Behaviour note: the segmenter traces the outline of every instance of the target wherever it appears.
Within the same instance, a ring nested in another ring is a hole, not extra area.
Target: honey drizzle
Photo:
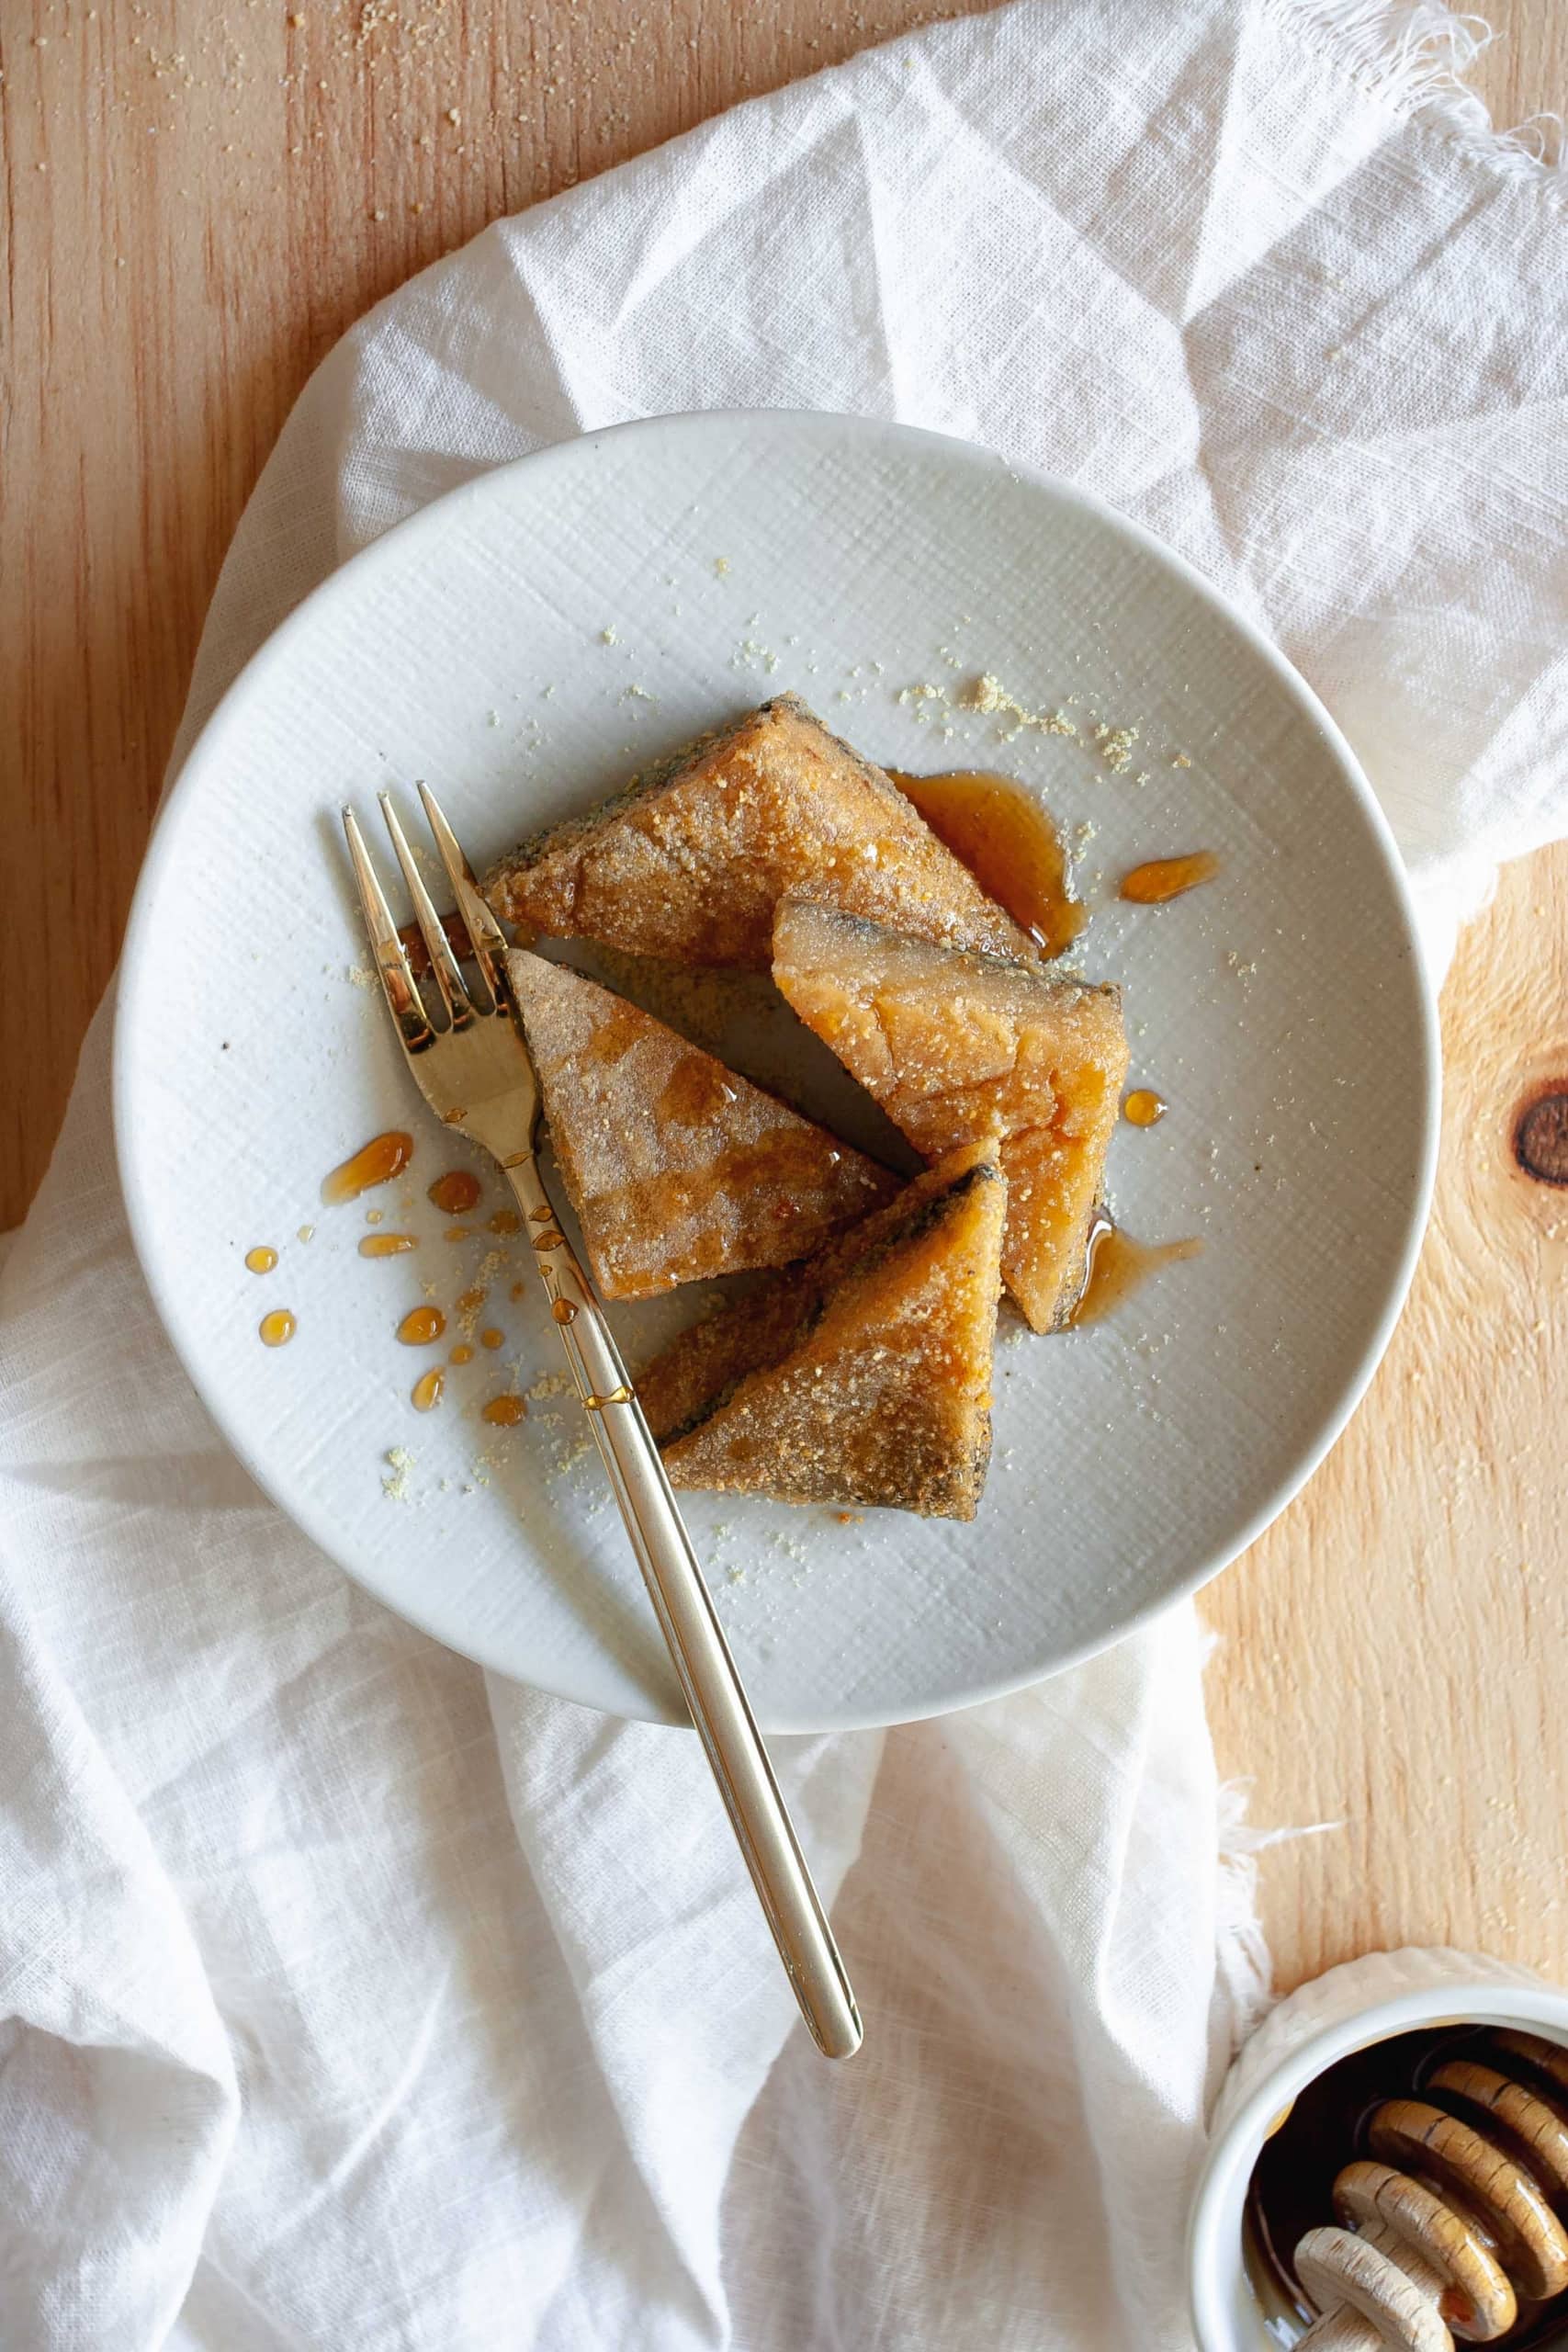
[[[416,1410],[423,1412],[433,1411],[441,1401],[445,1385],[445,1374],[438,1365],[424,1373],[416,1382],[411,1393],[411,1399]]]
[[[501,1329],[494,1327],[490,1327],[479,1332],[480,1344],[488,1350],[499,1350],[504,1342],[504,1334]]]
[[[297,1318],[291,1311],[286,1308],[279,1308],[271,1311],[263,1317],[258,1327],[259,1336],[264,1345],[272,1348],[281,1347],[291,1340],[297,1330]]]
[[[1072,1329],[1107,1317],[1165,1265],[1191,1260],[1202,1250],[1201,1238],[1190,1238],[1159,1245],[1143,1244],[1122,1231],[1108,1216],[1099,1213],[1092,1224],[1089,1242],[1088,1269],[1082,1292],[1067,1320]]]
[[[890,771],[892,779],[943,844],[969,869],[981,888],[1025,930],[1049,958],[1060,955],[1079,936],[1089,919],[1088,909],[1070,893],[1066,855],[1059,833],[1046,810],[1014,779],[987,771],[958,771],[928,777]]]
[[[410,1310],[400,1324],[396,1335],[399,1340],[407,1345],[427,1345],[439,1339],[446,1330],[446,1317],[440,1309],[430,1306],[423,1306]]]
[[[389,1131],[369,1140],[358,1152],[333,1170],[321,1182],[321,1196],[325,1204],[341,1205],[356,1198],[366,1191],[392,1180],[407,1166],[413,1153],[412,1136],[401,1131]]]
[[[1119,887],[1122,899],[1142,905],[1163,905],[1213,877],[1219,870],[1219,859],[1213,852],[1201,851],[1173,857],[1148,861],[1127,872]]]
[[[246,1269],[255,1274],[265,1274],[274,1270],[278,1262],[278,1255],[276,1250],[266,1245],[257,1245],[246,1253],[243,1262]]]
[[[591,1412],[600,1411],[609,1405],[629,1402],[634,1395],[629,1385],[623,1385],[608,1394],[602,1396],[591,1393],[582,1399],[585,1409]]]
[[[704,1054],[694,1052],[677,1060],[655,1103],[655,1115],[660,1121],[682,1127],[702,1125],[718,1116],[728,1105],[738,1100],[737,1090],[727,1082],[723,1069]]]

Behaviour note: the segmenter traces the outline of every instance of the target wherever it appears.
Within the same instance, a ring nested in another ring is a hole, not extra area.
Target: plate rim
[[[1018,1693],[1065,1674],[1137,1634],[1190,1599],[1240,1557],[1298,1495],[1339,1439],[1364,1396],[1404,1309],[1428,1223],[1439,1152],[1442,1077],[1438,1001],[1417,923],[1410,877],[1386,815],[1351,746],[1315,691],[1258,625],[1176,548],[1099,495],[1055,473],[961,436],[892,420],[817,409],[721,408],[639,417],[585,431],[482,469],[389,526],[318,581],[246,660],[206,718],[163,794],[135,885],[116,977],[111,1051],[111,1118],[116,1164],[135,1256],[167,1340],[216,1430],[261,1491],[336,1569],[383,1607],[445,1647],[522,1687],[623,1720],[682,1725],[680,1713],[621,1714],[544,1678],[522,1677],[481,1639],[458,1643],[415,1607],[387,1600],[311,1526],[308,1508],[286,1497],[252,1453],[244,1433],[212,1402],[181,1329],[177,1283],[165,1279],[148,1227],[148,1204],[137,1164],[131,1044],[166,876],[170,876],[181,827],[203,784],[204,756],[233,706],[314,627],[318,612],[423,535],[442,533],[463,506],[492,497],[499,484],[526,468],[541,473],[611,439],[658,439],[723,424],[767,430],[782,424],[825,437],[901,442],[984,464],[1084,512],[1152,557],[1232,628],[1314,730],[1359,805],[1391,888],[1416,997],[1422,1069],[1419,1148],[1399,1254],[1374,1328],[1354,1362],[1346,1365],[1332,1403],[1242,1529],[1163,1593],[1130,1612],[1114,1632],[1090,1634],[1044,1668],[1032,1666],[952,1695],[888,1711],[829,1709],[804,1720],[766,1718],[765,1732],[780,1736],[880,1729],[928,1720]]]

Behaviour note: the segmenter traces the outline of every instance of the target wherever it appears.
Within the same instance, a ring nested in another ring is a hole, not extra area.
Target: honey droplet
[[[533,1223],[554,1223],[554,1210],[547,1204],[541,1204],[530,1213],[529,1221]]]
[[[515,1426],[525,1418],[527,1410],[526,1401],[521,1395],[506,1394],[492,1398],[483,1407],[480,1418],[488,1423],[504,1427]]]
[[[511,1236],[520,1232],[522,1221],[516,1210],[503,1208],[493,1215],[488,1221],[488,1228],[491,1233],[499,1236]]]
[[[457,1308],[460,1313],[474,1313],[484,1302],[487,1294],[482,1287],[475,1287],[462,1294],[457,1300]]]
[[[446,1216],[460,1216],[474,1206],[480,1195],[481,1186],[479,1178],[468,1169],[459,1168],[448,1171],[437,1178],[428,1188],[428,1196],[438,1210]]]
[[[445,1376],[441,1367],[434,1367],[420,1377],[411,1392],[412,1401],[416,1410],[425,1413],[434,1409],[441,1400],[445,1384]]]
[[[569,1325],[576,1319],[578,1310],[575,1304],[563,1298],[557,1298],[552,1304],[552,1317],[558,1324]]]
[[[275,1270],[278,1261],[276,1250],[265,1245],[258,1245],[248,1251],[243,1261],[246,1269],[256,1274],[264,1274]]]
[[[385,1212],[379,1208],[373,1207],[365,1211],[365,1223],[375,1227],[384,1222]]]
[[[1132,869],[1123,877],[1119,891],[1123,900],[1145,905],[1165,904],[1213,877],[1219,870],[1219,860],[1213,853],[1203,851],[1169,858],[1149,861]]]
[[[1130,1091],[1122,1103],[1122,1115],[1127,1122],[1140,1128],[1152,1127],[1165,1115],[1169,1105],[1155,1090],[1142,1088]]]
[[[1143,1244],[1122,1232],[1107,1217],[1100,1216],[1090,1231],[1087,1276],[1079,1300],[1067,1319],[1072,1328],[1097,1321],[1110,1315],[1165,1265],[1190,1260],[1201,1252],[1201,1240],[1194,1237],[1160,1245]]]
[[[407,1252],[417,1247],[417,1238],[411,1234],[397,1232],[373,1233],[363,1237],[358,1245],[358,1254],[368,1259],[382,1259]]]
[[[293,1313],[286,1308],[271,1310],[263,1317],[258,1328],[262,1343],[270,1348],[281,1347],[291,1340],[297,1330],[297,1319]]]
[[[966,865],[981,887],[1053,957],[1064,952],[1079,935],[1088,921],[1088,910],[1070,893],[1066,854],[1053,820],[1034,797],[1010,777],[984,771],[960,771],[929,777],[894,772],[893,780],[941,841]]]
[[[516,1281],[511,1287],[509,1296],[513,1303],[519,1302],[524,1295],[525,1285],[522,1281]]]
[[[462,1341],[451,1350],[448,1361],[453,1366],[461,1366],[472,1361],[475,1352],[471,1345]]]
[[[401,1131],[389,1131],[372,1139],[355,1155],[338,1166],[321,1182],[321,1197],[325,1204],[341,1205],[360,1196],[364,1192],[395,1178],[408,1164],[414,1149],[412,1135]]]
[[[504,1334],[501,1329],[491,1327],[482,1330],[479,1336],[481,1343],[487,1350],[497,1350],[502,1346],[504,1340]]]
[[[536,1250],[542,1251],[552,1250],[563,1245],[564,1236],[559,1229],[552,1226],[542,1230],[532,1237],[532,1244]]]
[[[432,1343],[442,1336],[446,1328],[446,1317],[437,1307],[423,1306],[411,1310],[399,1325],[396,1335],[399,1340],[408,1345],[423,1345]]]
[[[455,1224],[446,1228],[445,1238],[449,1242],[457,1243],[472,1238],[474,1228],[461,1224]]]

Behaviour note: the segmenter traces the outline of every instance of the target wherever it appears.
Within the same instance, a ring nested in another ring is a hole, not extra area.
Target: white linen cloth
[[[100,1014],[53,1167],[4,1276],[0,1498],[6,1702],[0,1747],[0,2345],[15,2352],[490,2352],[490,2347],[996,2352],[1182,2345],[1180,2221],[1205,2103],[1255,1952],[1224,1866],[1191,1610],[1035,1692],[903,1733],[780,1743],[781,1769],[870,2020],[864,2054],[833,2071],[807,2046],[690,1735],[616,1724],[484,1676],[366,1599],[262,1499],[219,1441],[157,1328],[130,1248],[110,1150]],[[317,373],[262,478],[220,583],[175,764],[243,657],[329,567],[439,491],[546,441],[637,414],[722,403],[858,409],[973,436],[1082,481],[1168,537],[1272,631],[1327,698],[1374,777],[1441,930],[1492,861],[1568,828],[1568,524],[1562,187],[1496,141],[1452,78],[1468,38],[1433,10],[1256,0],[1025,0],[887,48],[738,112],[485,235],[384,302]]]

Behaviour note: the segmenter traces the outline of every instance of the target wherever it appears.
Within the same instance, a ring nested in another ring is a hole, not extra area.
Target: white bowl
[[[1568,2048],[1568,1994],[1513,1963],[1445,1949],[1407,1949],[1368,1955],[1330,1970],[1281,2001],[1250,2038],[1231,2068],[1213,2113],[1210,2150],[1194,2194],[1188,2235],[1189,2303],[1200,2352],[1272,2352],[1302,2332],[1272,2311],[1267,2318],[1243,2257],[1242,2222],[1248,2187],[1259,2153],[1304,2087],[1346,2055],[1411,2030],[1453,2024],[1521,2027]]]
[[[1156,1129],[1117,1135],[1109,1170],[1115,1212],[1144,1240],[1204,1239],[1112,1319],[998,1351],[995,1467],[974,1526],[691,1495],[684,1509],[761,1722],[771,1730],[820,1730],[904,1720],[998,1694],[1080,1660],[1190,1591],[1252,1540],[1318,1462],[1366,1384],[1402,1303],[1427,1211],[1436,1140],[1437,1037],[1396,849],[1344,739],[1281,656],[1170,551],[1080,492],[954,440],[864,420],[751,413],[630,424],[498,469],[389,532],[309,597],[241,675],[194,748],[163,814],[139,888],[121,969],[116,1043],[116,1136],[132,1232],[153,1297],[196,1385],[246,1466],[324,1551],[412,1622],[493,1668],[609,1712],[681,1721],[682,1703],[595,1458],[568,1469],[576,1408],[542,1395],[514,1431],[480,1426],[487,1383],[529,1388],[559,1374],[559,1342],[520,1250],[483,1232],[455,1251],[423,1188],[440,1169],[479,1157],[435,1128],[404,1069],[378,996],[351,979],[367,954],[344,859],[339,808],[428,778],[480,865],[723,716],[791,687],[878,761],[903,768],[1007,767],[1083,842],[1084,969],[1123,984],[1137,1084],[1157,1086],[1172,1107]],[[453,1374],[439,1414],[412,1411],[411,1353],[392,1335],[429,1279],[445,1305],[486,1283],[504,1349]],[[408,1204],[382,1196],[420,1249],[371,1266],[355,1254],[364,1208],[321,1210],[319,1178],[380,1129],[416,1135]],[[1167,907],[1128,906],[1115,884],[1135,862],[1204,848],[1221,856],[1219,878]],[[698,1305],[691,1291],[615,1316],[634,1364]],[[987,672],[1033,713],[1067,707],[1076,733],[1024,728],[962,688]],[[272,1306],[298,1315],[291,1345],[259,1345],[257,1321]],[[265,1281],[243,1262],[258,1243],[280,1252]]]

